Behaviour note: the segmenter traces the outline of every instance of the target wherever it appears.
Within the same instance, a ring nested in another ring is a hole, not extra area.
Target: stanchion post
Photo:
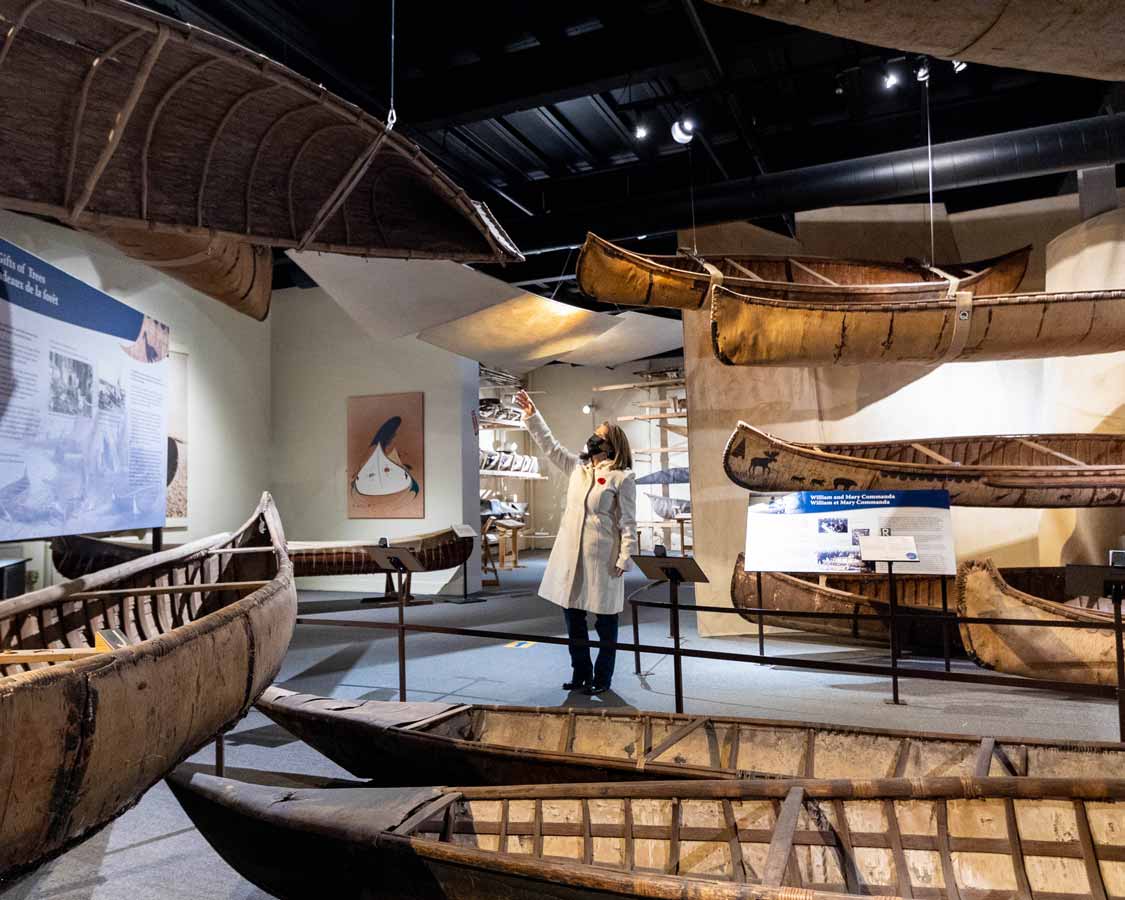
[[[680,620],[679,597],[678,593],[680,578],[679,572],[669,571],[670,603],[672,634],[674,649],[673,663],[674,673],[675,707],[676,713],[684,713],[683,699],[682,668],[680,628]]]
[[[163,535],[164,529],[160,526],[152,528],[152,553],[162,552],[163,547]]]
[[[1111,586],[1110,594],[1114,611],[1114,631],[1116,666],[1116,687],[1119,724],[1119,740],[1125,742],[1125,652],[1122,645],[1122,598],[1125,587],[1121,583],[1116,583]]]
[[[756,592],[757,604],[759,611],[757,616],[758,632],[758,640],[759,656],[765,656],[764,627],[764,616],[761,611],[764,607],[764,601],[762,593],[762,583],[761,570],[755,571],[756,579]]]
[[[221,733],[216,736],[214,751],[215,756],[214,769],[214,774],[218,777],[224,777],[225,769],[225,735]]]
[[[891,662],[892,698],[894,704],[899,704],[898,664],[899,650],[896,611],[897,613],[897,598],[896,587],[893,574],[893,562],[887,561],[887,570],[889,585],[889,606]]]
[[[406,664],[405,615],[406,599],[405,578],[401,572],[398,575],[398,619],[397,644],[399,679],[399,702],[406,702]]]
[[[947,672],[951,671],[951,646],[949,630],[948,609],[948,578],[944,573],[941,577],[942,621],[942,631],[944,662],[944,668]]]
[[[640,641],[639,630],[639,617],[637,604],[631,601],[631,606],[633,637],[635,664],[635,674],[641,674],[641,654],[639,648]]]

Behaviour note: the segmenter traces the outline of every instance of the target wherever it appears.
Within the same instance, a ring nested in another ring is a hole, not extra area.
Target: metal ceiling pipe
[[[698,225],[749,219],[842,205],[850,205],[926,195],[928,191],[928,160],[926,146],[706,185],[695,189],[695,220]],[[1125,162],[1125,112],[940,144],[933,146],[934,191],[940,191],[1065,172]],[[525,255],[579,245],[588,230],[612,240],[689,228],[693,218],[687,185],[677,190],[615,202],[563,217],[548,214],[529,221],[511,223],[513,237]]]

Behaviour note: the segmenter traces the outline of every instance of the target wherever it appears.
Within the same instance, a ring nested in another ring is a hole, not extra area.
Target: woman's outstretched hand
[[[521,409],[523,414],[523,418],[526,419],[533,415],[536,411],[535,405],[528,394],[525,390],[520,390],[515,396],[515,401]]]

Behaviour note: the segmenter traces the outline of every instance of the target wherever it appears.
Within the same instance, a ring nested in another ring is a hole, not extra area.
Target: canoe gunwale
[[[819,445],[791,442],[740,420],[723,451],[724,469],[728,477],[736,483],[740,483],[732,471],[728,460],[734,443],[746,430],[768,443],[804,459],[827,461],[860,469],[875,469],[956,479],[979,478],[992,474],[1018,474],[1028,477],[1073,477],[1077,474],[1092,476],[1106,475],[1125,478],[1125,465],[1055,465],[1033,466],[1007,465],[972,465],[929,463],[907,463],[858,457],[819,449]],[[957,437],[958,441],[970,442],[996,440],[1043,439],[1044,435],[1027,434],[1023,435],[994,435]],[[1075,434],[1050,434],[1051,439],[1103,439],[1107,442],[1123,442],[1120,435]],[[895,447],[908,446],[912,442],[901,440],[858,444],[864,447]],[[922,438],[919,443],[934,439]]]

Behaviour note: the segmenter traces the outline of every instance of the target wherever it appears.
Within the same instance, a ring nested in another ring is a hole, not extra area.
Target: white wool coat
[[[624,578],[613,575],[615,567],[627,570],[632,567],[631,554],[636,550],[636,485],[633,470],[614,469],[608,460],[595,465],[583,462],[554,438],[538,410],[525,421],[529,433],[544,455],[568,477],[566,500],[558,531],[539,592],[540,596],[560,606],[581,609],[598,614],[620,614],[624,605]]]

